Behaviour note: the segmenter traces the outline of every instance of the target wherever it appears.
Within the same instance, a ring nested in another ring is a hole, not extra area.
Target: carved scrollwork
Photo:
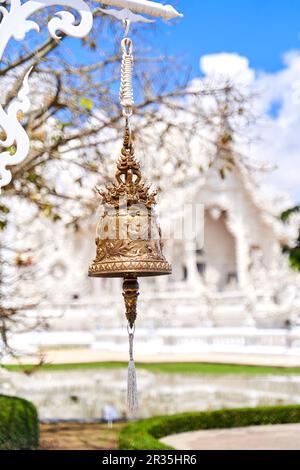
[[[59,11],[55,13],[53,18],[48,22],[48,29],[51,36],[57,40],[61,37],[57,34],[59,31],[71,36],[79,38],[86,36],[91,30],[93,23],[93,16],[89,7],[85,1],[81,0],[30,0],[23,3],[19,0],[11,0],[9,11],[3,6],[0,7],[2,18],[0,24],[0,61],[2,58],[6,47],[11,38],[19,41],[23,40],[28,32],[32,30],[39,32],[40,28],[36,21],[29,19],[33,14],[44,8],[57,5],[59,6],[72,8],[78,12],[80,16],[79,22],[73,13],[66,11]],[[28,97],[29,90],[28,81],[30,71],[24,77],[23,87],[14,101],[9,107],[6,112],[0,104],[0,126],[6,135],[6,139],[0,142],[1,147],[8,148],[14,144],[16,149],[13,155],[8,151],[5,151],[0,154],[0,188],[10,183],[12,177],[11,172],[7,167],[20,163],[27,157],[29,150],[29,139],[27,134],[18,119],[18,114],[21,110],[24,114],[29,111],[30,103]]]

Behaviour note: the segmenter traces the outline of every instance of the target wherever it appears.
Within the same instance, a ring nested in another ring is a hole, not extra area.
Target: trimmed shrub
[[[300,406],[293,406],[263,407],[223,410],[206,412],[188,413],[171,416],[158,417],[136,422],[127,426],[121,431],[119,439],[119,448],[122,450],[161,450],[172,449],[159,441],[160,438],[173,434],[200,430],[233,428],[260,425],[300,423]]]
[[[0,450],[7,450],[36,449],[39,443],[39,427],[37,411],[33,404],[21,398],[8,396],[0,395]]]

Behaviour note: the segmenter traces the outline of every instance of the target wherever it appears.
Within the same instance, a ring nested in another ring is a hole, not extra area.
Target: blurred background
[[[300,143],[300,6],[298,1],[181,1],[171,3],[185,14],[181,20],[132,25],[135,61],[135,112],[132,123],[136,153],[146,177],[159,191],[158,212],[164,235],[164,251],[173,268],[172,277],[142,279],[135,344],[140,402],[139,417],[242,406],[300,403],[300,208],[299,161]],[[0,392],[30,399],[38,408],[40,419],[47,422],[60,420],[87,421],[103,419],[110,421],[126,418],[126,366],[128,342],[120,280],[87,278],[88,267],[95,256],[95,236],[100,204],[94,186],[104,187],[113,177],[122,142],[124,125],[118,99],[120,72],[120,43],[123,33],[121,24],[99,10],[100,2],[87,2],[94,13],[94,28],[84,41],[63,36],[59,42],[48,36],[47,19],[62,7],[52,7],[35,15],[42,32],[30,31],[22,42],[11,41],[0,66],[1,103],[8,107],[20,89],[25,75],[33,65],[30,81],[31,112],[18,116],[31,138],[30,154],[24,162],[12,167],[13,179],[0,196],[0,352]],[[178,237],[168,227],[190,227]],[[189,207],[195,210],[195,223],[191,225]]]

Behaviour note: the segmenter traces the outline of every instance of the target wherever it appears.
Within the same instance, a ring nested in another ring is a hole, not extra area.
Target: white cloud
[[[200,62],[200,68],[203,72],[208,78],[212,77],[217,78],[229,78],[236,82],[249,83],[253,82],[254,78],[254,71],[250,69],[249,64],[249,60],[246,58],[234,53],[221,53],[217,54],[212,54],[201,57]]]
[[[284,191],[289,193],[295,202],[300,202],[300,51],[292,51],[285,55],[282,69],[275,73],[266,73],[251,69],[247,58],[234,54],[221,53],[201,57],[200,65],[203,72],[208,78],[227,77],[236,82],[253,86],[258,95],[255,106],[260,117],[254,133],[260,137],[251,147],[251,155],[257,160],[276,165],[279,168],[266,178],[267,183],[273,188],[273,192],[278,193]]]

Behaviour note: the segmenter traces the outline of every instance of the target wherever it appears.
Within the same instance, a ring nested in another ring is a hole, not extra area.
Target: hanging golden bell
[[[102,213],[97,228],[96,246],[97,250],[96,257],[89,269],[89,276],[96,277],[141,277],[165,275],[171,274],[171,267],[163,255],[163,246],[160,229],[154,209],[156,193],[151,193],[150,188],[143,183],[139,164],[135,159],[127,125],[120,159],[117,165],[117,170],[115,176],[115,182],[99,193],[102,199]]]
[[[97,226],[96,247],[96,256],[89,269],[89,276],[103,278],[124,278],[123,292],[126,308],[126,315],[130,328],[133,328],[137,314],[137,300],[139,293],[138,277],[169,275],[172,271],[171,265],[167,262],[163,254],[163,245],[160,227],[154,210],[156,193],[150,191],[150,187],[142,183],[142,177],[139,163],[135,159],[128,125],[127,123],[125,133],[124,142],[115,177],[115,181],[104,190],[98,190],[102,200],[102,213]]]

